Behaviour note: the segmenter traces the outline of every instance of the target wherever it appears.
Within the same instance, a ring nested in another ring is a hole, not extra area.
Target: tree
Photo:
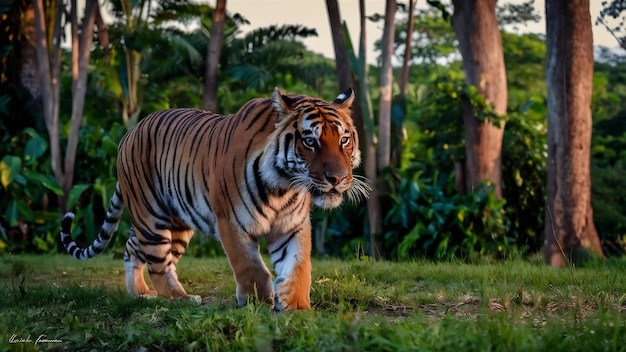
[[[368,66],[366,58],[366,29],[365,0],[359,0],[359,7],[360,14],[359,57],[357,70],[359,85],[359,106],[361,113],[363,126],[360,132],[366,137],[362,139],[362,144],[365,157],[365,166],[364,164],[365,175],[372,183],[370,196],[367,200],[367,206],[369,229],[369,255],[378,259],[381,255],[380,251],[383,247],[381,235],[383,232],[383,216],[379,188],[377,182],[378,176],[376,158],[376,147],[374,135],[374,126],[372,106],[369,90],[368,77]]]
[[[354,86],[354,80],[352,76],[352,71],[345,42],[345,35],[342,23],[341,16],[337,0],[326,0],[326,3],[334,49],[337,75],[340,91],[344,91]]]
[[[400,91],[399,95],[402,99],[406,99],[406,95],[408,87],[409,77],[409,63],[411,59],[411,44],[413,40],[414,24],[414,18],[415,6],[416,0],[409,0],[408,20],[406,33],[404,53],[402,63],[402,67],[400,83]]]
[[[351,67],[349,59],[350,55],[346,43],[350,43],[350,38],[345,32],[346,28],[342,24],[339,8],[336,0],[326,0],[327,7],[335,52],[335,58],[337,74],[341,91],[355,85],[355,79],[352,72],[356,71],[358,78],[358,86],[356,104],[353,104],[353,115],[360,138],[360,145],[364,158],[364,163],[363,167],[366,178],[372,182],[370,195],[367,201],[367,211],[369,227],[369,243],[368,254],[374,258],[380,257],[381,242],[379,238],[383,231],[383,220],[378,189],[376,182],[378,175],[377,171],[376,150],[373,119],[371,101],[368,88],[368,68],[366,58],[366,27],[365,4],[364,0],[359,1],[360,20],[359,51],[357,58],[351,45],[352,62],[355,67]]]
[[[276,86],[276,81],[288,75],[303,81],[313,88],[319,84],[318,80],[332,69],[320,55],[309,53],[303,43],[295,39],[317,36],[317,31],[313,28],[306,27],[301,25],[286,25],[274,25],[256,29],[248,33],[243,38],[225,38],[229,41],[224,50],[221,66],[226,68],[225,72],[229,80],[240,83],[237,89],[269,90]]]
[[[395,25],[394,20],[396,8],[396,0],[387,0],[385,11],[385,18],[382,43],[382,52],[381,57],[382,63],[379,87],[379,108],[378,121],[379,141],[377,159],[377,166],[379,174],[390,165],[391,149],[391,109],[393,93],[393,82],[392,59],[394,44]]]
[[[139,120],[144,102],[144,88],[153,80],[157,70],[161,74],[165,71],[179,70],[185,66],[199,65],[202,61],[202,56],[196,47],[191,44],[184,32],[178,27],[170,24],[174,21],[179,24],[184,24],[198,19],[211,13],[213,9],[206,5],[192,3],[188,0],[170,0],[164,1],[142,0],[111,0],[114,22],[110,28],[112,57],[106,77],[110,81],[106,84],[120,102],[122,119],[125,126],[131,127]],[[156,56],[165,56],[165,60],[159,60],[160,66],[147,68]],[[162,55],[165,51],[169,55]]]
[[[40,111],[37,104],[41,94],[41,86],[38,75],[37,55],[35,41],[34,13],[31,1],[25,0],[19,0],[0,6],[0,15],[3,19],[0,29],[0,119],[13,135],[27,127],[35,127],[40,134],[46,134],[46,128],[43,119],[33,116]]]
[[[216,6],[214,14],[208,46],[206,61],[206,69],[204,86],[203,105],[204,110],[215,111],[217,107],[218,67],[224,34],[225,16],[226,0],[216,0]]]
[[[62,57],[61,40],[62,31],[61,20],[64,13],[64,4],[59,0],[52,2],[46,2],[46,8],[43,0],[35,0],[33,4],[35,23],[35,33],[43,109],[43,113],[50,140],[53,173],[65,195],[59,196],[59,204],[65,211],[68,194],[72,186],[79,129],[81,124],[86,91],[87,73],[87,67],[90,58],[94,27],[99,5],[97,0],[90,0],[86,2],[85,15],[79,33],[76,0],[72,0],[70,15],[72,51],[72,100],[71,123],[64,155],[61,147],[59,126],[60,120],[60,77]]]
[[[466,144],[466,156],[464,172],[466,191],[477,191],[481,181],[488,180],[493,184],[496,195],[501,198],[501,152],[504,129],[504,122],[498,117],[506,115],[507,105],[507,92],[505,67],[500,34],[495,10],[496,0],[453,0],[454,8],[452,23],[458,39],[463,61],[466,84],[474,87],[478,93],[492,109],[495,116],[486,115],[480,118],[474,102],[473,89],[469,89],[469,94],[461,99],[461,105],[464,124]]]
[[[544,260],[556,268],[580,263],[584,256],[585,250],[589,250],[602,257],[603,253],[593,219],[591,199],[590,150],[592,130],[591,104],[593,71],[593,44],[589,4],[589,0],[546,0],[547,65],[546,76],[548,99],[547,103],[548,129],[547,195],[546,205]]]

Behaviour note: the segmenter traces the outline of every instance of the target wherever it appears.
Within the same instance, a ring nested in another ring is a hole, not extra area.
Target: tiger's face
[[[276,89],[273,95],[274,104],[279,114],[279,121],[277,125],[278,142],[275,146],[275,165],[290,184],[289,186],[301,188],[309,192],[315,205],[322,208],[335,208],[341,204],[344,193],[354,200],[367,195],[368,189],[367,183],[354,177],[352,170],[360,164],[361,159],[358,136],[350,115],[350,107],[354,99],[354,93],[352,89],[340,94],[333,102],[326,102],[320,99],[309,98],[305,99],[283,95]]]

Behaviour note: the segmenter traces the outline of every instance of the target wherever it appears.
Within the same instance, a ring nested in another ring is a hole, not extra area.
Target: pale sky
[[[227,0],[227,11],[232,14],[239,13],[250,21],[250,25],[242,27],[243,33],[259,27],[264,27],[275,24],[298,24],[317,29],[318,37],[307,38],[304,42],[308,49],[328,57],[334,57],[334,54],[325,0]],[[359,0],[338,0],[342,19],[346,21],[354,44],[357,45],[359,32]],[[601,45],[611,47],[617,46],[617,42],[602,25],[595,26],[595,22],[601,9],[601,0],[590,0],[590,9],[594,39],[594,45]],[[367,40],[367,58],[369,62],[373,62],[378,54],[372,52],[374,42],[382,37],[382,21],[375,23],[368,21],[368,26],[366,30]],[[535,7],[542,18],[539,23],[533,23],[527,28],[528,32],[545,33],[545,19],[544,21],[545,4],[544,0],[535,0]],[[365,0],[366,15],[377,13],[384,14],[385,0]],[[424,0],[417,0],[417,7],[423,7],[428,6]],[[203,0],[214,6],[216,0]],[[509,0],[509,2],[524,2],[521,0]]]

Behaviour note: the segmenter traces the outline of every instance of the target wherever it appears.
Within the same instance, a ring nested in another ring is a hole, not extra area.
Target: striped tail
[[[117,229],[124,207],[119,188],[117,183],[115,191],[110,201],[109,207],[103,224],[95,241],[89,247],[81,248],[76,244],[71,235],[71,227],[74,214],[70,212],[65,214],[61,222],[61,227],[60,234],[61,240],[68,254],[79,260],[83,260],[93,258],[104,250],[109,243]]]

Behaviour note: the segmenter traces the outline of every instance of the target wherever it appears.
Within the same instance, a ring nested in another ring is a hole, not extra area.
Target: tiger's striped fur
[[[199,300],[198,296],[189,296],[179,282],[176,272],[176,264],[184,253],[195,230],[219,238],[228,257],[237,285],[236,295],[239,305],[245,304],[249,297],[256,297],[280,310],[310,309],[311,262],[311,236],[310,211],[311,203],[323,208],[334,208],[341,204],[344,194],[353,199],[368,195],[367,183],[353,176],[352,171],[360,162],[358,137],[349,112],[354,96],[352,89],[341,94],[332,102],[301,95],[284,95],[276,89],[271,99],[255,99],[248,102],[234,115],[223,115],[192,109],[178,109],[155,112],[144,119],[121,140],[118,151],[118,183],[98,238],[87,248],[79,248],[72,239],[70,231],[73,216],[70,212],[62,219],[61,238],[68,253],[78,259],[88,259],[102,252],[116,230],[124,205],[129,209],[132,225],[124,256],[127,291],[134,296],[161,296]],[[258,239],[265,236],[276,278],[274,282],[260,254]],[[144,280],[143,271],[146,263],[155,290],[150,289]]]

